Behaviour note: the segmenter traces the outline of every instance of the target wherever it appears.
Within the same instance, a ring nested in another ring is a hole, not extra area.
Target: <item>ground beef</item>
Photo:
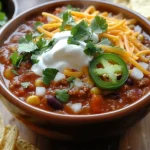
[[[133,102],[134,101],[138,100],[142,95],[142,90],[140,89],[131,89],[133,90],[129,90],[126,92],[126,96],[128,100]]]
[[[138,82],[138,87],[144,87],[149,85],[150,84],[150,80],[148,78],[144,78],[139,81]]]

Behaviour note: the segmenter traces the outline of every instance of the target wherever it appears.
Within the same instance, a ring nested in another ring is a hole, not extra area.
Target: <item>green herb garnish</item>
[[[95,17],[92,21],[90,26],[92,31],[93,32],[97,34],[100,34],[106,31],[108,27],[106,20],[106,19],[103,18],[98,16],[95,16]]]
[[[68,45],[69,44],[79,45],[80,43],[72,37],[69,37],[67,43],[68,41]]]
[[[97,44],[105,45],[112,46],[112,45],[111,41],[107,38],[102,38],[100,42]]]
[[[28,86],[32,83],[28,82],[22,82],[21,85],[23,88],[28,88]]]
[[[68,11],[64,13],[62,19],[63,17],[63,21],[61,26],[60,27],[61,31],[63,31],[64,30],[66,26],[75,26],[75,22],[72,16],[71,17],[71,13]]]
[[[39,21],[38,21],[34,23],[34,30],[38,29],[36,28],[43,25],[43,23]]]
[[[14,66],[18,67],[23,58],[23,56],[18,54],[18,52],[16,50],[10,57],[11,61]]]
[[[104,52],[99,48],[95,46],[97,45],[95,45],[91,42],[88,42],[84,51],[84,52],[86,55],[93,56],[98,53],[101,54]]]
[[[53,68],[46,68],[43,72],[43,80],[44,84],[49,85],[50,83],[55,77],[58,72],[58,70]]]
[[[75,77],[71,76],[72,77],[67,78],[67,82],[69,82],[69,83],[73,81],[74,79],[75,81]]]
[[[68,90],[66,89],[62,89],[64,90],[56,90],[56,98],[62,102],[66,103],[68,101],[69,97]]]

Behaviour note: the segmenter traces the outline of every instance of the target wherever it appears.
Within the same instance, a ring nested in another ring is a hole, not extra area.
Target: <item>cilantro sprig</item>
[[[18,67],[19,66],[21,61],[22,61],[23,57],[21,54],[20,56],[16,50],[10,57],[12,64],[16,67]]]
[[[58,72],[58,70],[53,68],[46,68],[43,72],[43,83],[47,85],[51,84],[50,83],[55,77]]]
[[[56,90],[56,98],[62,102],[66,103],[69,99],[68,89],[67,91],[67,89],[63,89],[61,90]]]
[[[64,30],[66,26],[75,26],[75,22],[72,16],[71,17],[71,13],[68,11],[67,11],[63,14],[63,18],[62,16],[63,20],[62,25],[61,24],[60,28],[62,32]]]
[[[37,63],[40,55],[50,49],[55,43],[55,39],[50,40],[46,40],[46,39],[42,37],[42,35],[35,36],[31,33],[27,34],[24,37],[20,38],[18,47],[17,51],[16,51],[12,54],[10,58],[12,62],[12,63],[15,67],[19,67],[19,66],[22,61],[26,61],[26,57],[31,60],[32,60],[33,63]],[[39,40],[36,39],[38,38]]]
[[[95,16],[95,17],[92,21],[90,25],[90,27],[92,31],[93,32],[97,34],[100,34],[106,31],[108,27],[108,25],[106,21],[107,20],[103,18],[98,16]]]

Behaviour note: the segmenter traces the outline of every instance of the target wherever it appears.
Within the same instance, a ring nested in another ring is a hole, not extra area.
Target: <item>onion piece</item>
[[[74,81],[74,86],[79,88],[83,86],[83,82],[78,78],[77,77]]]
[[[131,72],[130,75],[131,77],[137,80],[141,80],[142,79],[144,75],[142,71],[141,71],[135,67],[134,67]]]
[[[79,113],[80,112],[82,108],[82,104],[80,103],[73,103],[75,104],[71,104],[70,107],[74,113]]]
[[[36,95],[39,96],[44,96],[46,93],[46,88],[44,87],[36,87]]]
[[[148,65],[150,65],[144,62],[139,62],[139,63],[143,68],[147,70],[148,69]]]
[[[55,77],[54,80],[56,82],[62,81],[61,80],[66,78],[65,75],[59,72],[58,72]]]

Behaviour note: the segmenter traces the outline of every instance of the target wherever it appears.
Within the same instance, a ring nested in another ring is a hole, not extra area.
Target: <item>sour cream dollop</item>
[[[52,38],[56,40],[56,44],[48,51],[42,54],[39,58],[39,62],[33,65],[31,69],[35,74],[42,76],[42,72],[47,68],[54,68],[58,70],[59,70],[59,72],[63,73],[64,69],[64,68],[68,68],[75,69],[79,71],[80,71],[82,67],[88,65],[92,58],[92,57],[87,56],[84,52],[85,46],[86,48],[86,43],[83,41],[79,41],[80,45],[68,44],[68,37],[72,36],[70,31],[62,31],[64,32],[56,33]],[[96,43],[98,42],[98,37],[97,35],[93,33],[92,38],[93,42]]]

